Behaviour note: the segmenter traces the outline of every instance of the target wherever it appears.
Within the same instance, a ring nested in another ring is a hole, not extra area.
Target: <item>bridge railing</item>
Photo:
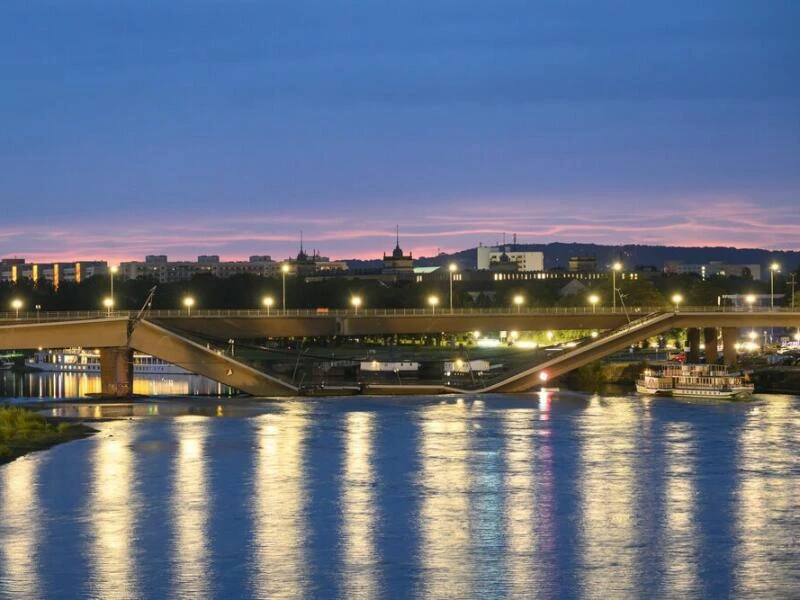
[[[768,313],[772,312],[795,313],[800,311],[787,307],[761,308],[718,306],[682,306],[678,308],[661,306],[657,307],[628,307],[627,311],[621,308],[559,307],[481,308],[434,309],[426,308],[410,308],[388,309],[378,308],[336,309],[319,308],[315,309],[194,309],[190,312],[185,309],[164,309],[147,311],[147,317],[156,319],[173,318],[291,318],[322,318],[337,317],[358,318],[381,317],[406,317],[433,316],[445,318],[449,317],[490,315],[507,316],[541,316],[592,315],[596,316],[623,315],[636,319],[655,312],[702,313]],[[82,311],[10,311],[0,312],[0,320],[34,322],[111,318],[130,318],[137,315],[139,311],[119,310],[86,310]]]

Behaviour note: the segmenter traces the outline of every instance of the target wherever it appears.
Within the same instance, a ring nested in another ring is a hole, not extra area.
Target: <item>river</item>
[[[430,398],[344,398],[264,403],[238,399],[176,399],[113,408],[114,414],[133,417],[96,423],[99,434],[24,457],[0,468],[0,598],[574,598],[797,597],[800,574],[800,397],[759,395],[751,402],[702,403],[628,396],[605,397],[564,394]],[[66,405],[56,411],[102,415],[107,408]]]

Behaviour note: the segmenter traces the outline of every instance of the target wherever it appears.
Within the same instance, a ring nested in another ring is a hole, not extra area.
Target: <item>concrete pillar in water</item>
[[[738,359],[738,354],[735,345],[738,340],[738,328],[727,327],[722,329],[723,351],[724,361],[726,365],[732,365],[736,363]]]
[[[133,379],[133,350],[126,347],[118,347],[114,348],[100,348],[101,395],[109,397],[121,398],[132,395]]]
[[[717,345],[717,329],[706,327],[703,331],[704,337],[706,363],[711,364],[716,363],[718,358]]]
[[[687,328],[687,339],[689,347],[686,362],[692,364],[699,363],[700,353],[699,355],[700,349],[699,350],[700,342],[700,332],[698,328]]]

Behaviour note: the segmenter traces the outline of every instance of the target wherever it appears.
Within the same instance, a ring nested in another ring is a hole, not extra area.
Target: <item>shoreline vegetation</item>
[[[58,444],[69,441],[89,437],[97,431],[81,423],[55,422],[31,411],[21,408],[0,406],[0,466],[30,452],[47,449]]]

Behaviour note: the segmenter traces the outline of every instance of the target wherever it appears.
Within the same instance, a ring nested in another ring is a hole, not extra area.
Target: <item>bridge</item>
[[[730,307],[687,307],[677,311],[637,307],[627,311],[574,308],[508,310],[475,309],[439,310],[406,309],[273,311],[251,310],[151,311],[143,319],[124,311],[97,311],[0,314],[0,349],[88,347],[101,349],[101,385],[105,396],[129,396],[132,383],[132,351],[149,354],[242,391],[257,396],[296,396],[298,387],[197,342],[202,338],[229,339],[459,333],[471,331],[523,331],[577,329],[604,331],[602,335],[550,359],[476,389],[464,389],[443,385],[369,385],[368,393],[455,393],[522,392],[647,338],[675,328],[688,329],[691,362],[699,359],[701,331],[704,338],[707,361],[716,361],[718,330],[722,331],[724,359],[729,363],[735,363],[738,329],[753,327],[800,327],[800,310],[737,310]]]

